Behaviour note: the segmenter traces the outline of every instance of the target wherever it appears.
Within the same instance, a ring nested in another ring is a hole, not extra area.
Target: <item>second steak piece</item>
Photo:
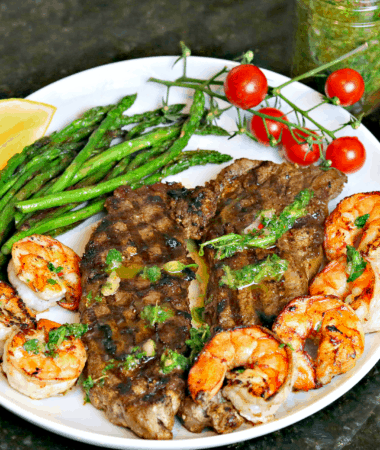
[[[299,192],[305,189],[313,190],[314,195],[307,208],[306,216],[298,219],[292,228],[283,235],[271,248],[245,250],[222,260],[215,259],[215,250],[206,248],[205,255],[210,275],[206,299],[205,312],[206,321],[214,328],[228,329],[236,326],[259,324],[270,327],[274,319],[284,306],[293,298],[307,293],[309,281],[316,273],[323,259],[322,245],[325,219],[328,213],[328,202],[337,196],[342,190],[347,177],[335,169],[324,171],[315,166],[301,167],[288,163],[278,164],[268,161],[241,159],[223,169],[214,180],[201,187],[189,190],[179,189],[168,194],[176,197],[172,204],[176,220],[185,226],[187,236],[204,242],[232,233],[243,234],[263,210],[272,210],[278,216],[286,206],[292,203]],[[225,272],[223,266],[228,265],[233,271],[263,260],[273,253],[288,261],[288,269],[280,281],[264,281],[259,284],[236,290],[221,284],[221,279]]]
[[[92,235],[82,260],[83,286],[84,295],[80,304],[81,322],[89,325],[89,331],[84,338],[88,348],[86,375],[97,381],[90,391],[92,405],[104,411],[111,423],[131,428],[138,436],[151,439],[170,439],[175,416],[185,393],[184,368],[173,360],[173,354],[180,355],[186,352],[186,342],[191,324],[188,297],[188,285],[195,276],[190,268],[180,273],[171,274],[162,270],[157,274],[141,274],[141,270],[162,267],[166,262],[177,261],[187,264],[194,262],[188,258],[183,230],[169,215],[168,206],[167,185],[158,184],[133,191],[128,187],[118,188],[106,204],[109,215],[102,220]],[[102,296],[103,288],[110,282],[107,270],[107,256],[111,253],[121,252],[123,259],[120,286],[110,284],[110,289],[116,289],[112,295]]]

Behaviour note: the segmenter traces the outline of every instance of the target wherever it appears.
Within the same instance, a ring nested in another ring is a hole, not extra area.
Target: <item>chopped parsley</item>
[[[58,274],[62,272],[63,271],[63,267],[61,266],[55,267],[50,261],[48,264],[48,269],[52,272]]]
[[[347,280],[349,282],[355,281],[359,277],[363,274],[367,263],[363,259],[361,255],[353,246],[347,245],[347,273],[349,276]]]
[[[85,397],[85,403],[89,403],[90,401],[89,393],[90,389],[94,387],[95,385],[95,383],[90,375],[88,378],[84,380],[83,379],[82,386],[86,394]]]
[[[136,352],[128,355],[127,356],[123,362],[123,366],[126,370],[130,370],[135,368],[136,367],[141,363],[142,359],[146,357],[147,356],[146,352],[142,351],[141,351],[137,353],[137,349]]]
[[[107,371],[112,369],[116,367],[116,364],[114,360],[112,358],[109,363],[110,364],[108,364],[102,369],[102,373],[105,374]]]
[[[60,346],[63,341],[71,336],[78,338],[82,337],[84,333],[88,330],[88,326],[85,324],[80,324],[76,323],[74,324],[66,324],[54,329],[50,330],[48,335],[48,339],[45,346],[37,339],[33,339],[29,340],[24,343],[23,347],[28,353],[32,353],[37,354],[41,352],[44,352],[46,356],[55,357],[56,355],[56,349]]]
[[[87,301],[86,302],[86,306],[87,306],[91,305],[92,301],[99,302],[103,301],[102,300],[102,297],[98,295],[97,296],[93,298],[93,295],[91,290],[87,295],[86,297]]]
[[[52,285],[56,285],[57,283],[57,281],[51,278],[49,278],[48,280],[47,278],[47,283]]]
[[[160,364],[161,370],[165,375],[171,372],[176,369],[186,370],[189,366],[189,360],[183,355],[176,352],[171,349],[167,349],[161,356]]]
[[[101,385],[105,383],[106,378],[108,377],[107,372],[108,371],[116,368],[129,370],[133,369],[139,365],[143,359],[147,357],[147,353],[144,351],[142,351],[138,346],[133,348],[130,354],[126,356],[123,361],[116,361],[113,359],[109,360],[108,364],[102,369],[102,376],[95,380],[90,376],[85,380],[81,382],[86,395],[85,396],[85,403],[90,402],[89,393],[90,389],[94,387],[98,383]]]
[[[107,265],[106,272],[110,272],[120,267],[122,262],[123,257],[121,252],[113,248],[109,250],[106,257],[106,261],[105,261]]]
[[[33,339],[26,341],[23,345],[23,347],[28,353],[32,353],[36,354],[40,353],[41,349],[41,345],[38,339]]]
[[[190,328],[190,339],[186,340],[186,345],[191,348],[191,352],[188,359],[191,364],[193,363],[195,359],[203,348],[205,344],[209,339],[211,335],[210,328],[208,324],[204,324],[198,328]]]
[[[271,254],[264,260],[256,264],[246,266],[241,269],[233,270],[228,266],[223,266],[225,273],[225,275],[221,277],[220,285],[226,285],[232,289],[238,289],[254,284],[258,284],[264,280],[280,280],[288,268],[288,261],[281,259],[275,254]]]
[[[363,228],[365,225],[370,215],[371,214],[366,214],[361,216],[360,216],[356,219],[354,223],[357,228]]]
[[[299,192],[292,203],[285,207],[279,216],[265,217],[261,212],[260,215],[262,222],[262,228],[243,235],[231,233],[209,241],[204,242],[200,247],[199,255],[203,256],[205,246],[210,246],[216,249],[216,259],[222,259],[233,256],[235,253],[240,252],[248,248],[268,248],[274,245],[278,239],[292,227],[298,218],[305,216],[307,212],[306,208],[314,194],[311,190],[306,189]]]
[[[56,354],[55,350],[60,346],[63,341],[71,336],[76,338],[80,338],[87,332],[88,328],[87,324],[72,323],[74,324],[66,324],[54,329],[50,330],[48,336],[48,340],[45,346],[45,351],[46,355],[54,357]]]
[[[159,267],[157,266],[153,266],[149,267],[145,267],[140,275],[143,278],[148,280],[152,283],[154,283],[160,280],[161,276],[161,271]]]
[[[148,305],[144,307],[144,308],[140,314],[140,317],[148,322],[149,322],[150,326],[154,326],[157,323],[161,323],[165,322],[169,318],[174,316],[174,311],[166,307],[158,306]]]

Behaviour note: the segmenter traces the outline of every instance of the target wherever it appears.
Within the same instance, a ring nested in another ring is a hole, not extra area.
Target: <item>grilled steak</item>
[[[293,202],[296,195],[305,188],[313,190],[314,196],[307,209],[308,213],[305,217],[298,219],[293,227],[278,240],[275,246],[268,249],[251,249],[243,251],[221,261],[215,259],[215,249],[206,249],[205,255],[209,268],[209,279],[205,304],[205,318],[214,332],[220,329],[229,329],[237,326],[260,324],[270,327],[274,319],[285,305],[293,298],[307,293],[309,280],[315,275],[323,259],[322,244],[323,240],[324,222],[328,212],[327,203],[341,192],[347,177],[336,170],[322,171],[316,167],[300,168],[287,163],[279,165],[266,161],[253,161],[241,159],[221,171],[217,178],[203,187],[199,187],[188,191],[179,187],[176,192],[177,200],[171,204],[177,221],[187,225],[186,235],[191,238],[207,241],[229,233],[242,233],[255,219],[259,211],[274,208],[277,215],[289,204]],[[206,427],[211,427],[219,433],[229,433],[240,425],[237,417],[241,418],[231,403],[225,404],[217,401],[205,409],[197,405],[190,397],[186,397],[180,408],[179,414],[185,427],[191,432],[200,432]],[[258,285],[236,290],[220,284],[221,278],[224,274],[223,265],[227,265],[234,269],[239,269],[265,259],[270,253],[275,253],[290,263],[282,281],[263,281]],[[209,215],[206,223],[202,219],[205,214]]]
[[[99,380],[91,390],[90,399],[94,406],[103,410],[112,423],[130,428],[139,436],[152,439],[168,439],[172,437],[171,431],[177,411],[184,396],[185,388],[184,370],[177,368],[165,375],[161,368],[161,356],[170,349],[181,355],[186,351],[185,341],[189,336],[191,321],[188,298],[188,285],[195,276],[191,269],[185,269],[184,273],[174,274],[162,273],[159,281],[153,282],[140,276],[133,276],[139,268],[158,266],[170,261],[180,261],[188,265],[193,261],[188,259],[183,229],[169,217],[168,205],[171,199],[167,195],[168,185],[159,184],[134,191],[127,187],[117,189],[106,205],[109,215],[102,220],[88,243],[82,260],[83,288],[84,292],[80,306],[81,321],[88,324],[90,330],[84,338],[88,348],[87,376],[91,376],[92,380]],[[101,288],[106,284],[109,275],[106,271],[106,258],[111,248],[120,251],[123,256],[123,265],[132,272],[131,278],[121,278],[120,286],[114,295],[101,296]],[[157,306],[170,313],[167,320],[149,324],[142,311],[148,306]]]
[[[297,220],[295,226],[279,239],[275,246],[267,250],[252,249],[244,251],[222,261],[216,261],[214,249],[206,249],[206,258],[210,271],[205,316],[213,331],[249,324],[262,324],[268,326],[281,309],[291,298],[307,293],[308,281],[316,272],[322,260],[323,223],[327,214],[327,203],[342,191],[346,177],[335,170],[324,172],[315,167],[299,168],[293,165],[241,159],[224,169],[217,178],[204,186],[186,190],[180,183],[158,184],[133,191],[128,187],[119,188],[107,202],[108,216],[103,219],[91,237],[82,260],[83,286],[83,297],[80,304],[81,322],[89,324],[89,331],[85,336],[88,352],[86,375],[97,381],[89,394],[94,406],[103,410],[112,423],[130,428],[139,436],[152,439],[170,439],[175,416],[185,397],[184,371],[178,366],[167,374],[163,373],[161,358],[171,350],[179,355],[186,354],[186,344],[191,324],[187,289],[194,274],[189,268],[183,273],[170,275],[162,270],[159,281],[151,281],[135,273],[145,267],[160,266],[170,261],[192,262],[187,256],[185,238],[191,238],[204,241],[230,233],[242,233],[255,219],[258,212],[264,209],[274,209],[278,215],[302,189],[309,188],[314,191],[314,196],[307,209],[308,215]],[[273,252],[289,262],[289,267],[282,281],[265,281],[257,287],[232,290],[220,284],[224,264],[236,269],[258,262]],[[180,414],[189,429],[199,431],[205,426],[212,426],[219,432],[228,432],[239,426],[241,420],[232,406],[217,402],[207,411],[201,411],[188,398],[181,408]],[[101,295],[101,290],[109,280],[106,258],[111,249],[121,251],[127,276],[122,279],[116,292],[106,296]],[[147,306],[162,308],[170,313],[166,320],[156,320],[152,326],[143,314]],[[146,349],[154,347],[154,354]]]
[[[315,275],[323,259],[322,244],[323,240],[324,222],[328,213],[328,202],[337,196],[342,190],[347,177],[334,169],[325,171],[313,166],[302,168],[289,163],[277,164],[267,161],[256,161],[240,159],[221,171],[217,178],[202,188],[197,188],[188,192],[183,191],[181,200],[175,204],[175,216],[179,222],[188,223],[190,218],[183,219],[185,210],[191,218],[191,226],[187,228],[187,236],[196,239],[202,238],[203,242],[231,233],[242,234],[247,227],[252,224],[260,211],[274,209],[277,215],[288,205],[294,201],[296,195],[302,190],[308,188],[315,193],[307,209],[307,215],[297,220],[294,226],[277,241],[276,245],[268,249],[249,249],[221,261],[215,259],[215,249],[206,249],[205,255],[210,271],[205,311],[207,322],[215,329],[228,329],[236,326],[260,324],[269,327],[282,308],[293,298],[307,293],[309,280]],[[281,281],[264,281],[259,285],[236,290],[220,285],[220,280],[224,273],[223,265],[227,265],[235,270],[262,260],[273,253],[288,261],[289,267]],[[206,225],[196,218],[204,214],[202,208],[206,210],[210,217]],[[194,192],[197,200],[202,197],[208,200],[204,203],[194,201]],[[211,202],[214,206],[214,212],[209,214]]]

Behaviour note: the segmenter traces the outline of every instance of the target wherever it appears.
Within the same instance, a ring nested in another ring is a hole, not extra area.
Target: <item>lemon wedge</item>
[[[11,156],[22,151],[24,147],[31,144],[36,140],[43,136],[48,128],[57,107],[51,105],[23,99],[13,99],[0,100],[0,170],[4,167]]]

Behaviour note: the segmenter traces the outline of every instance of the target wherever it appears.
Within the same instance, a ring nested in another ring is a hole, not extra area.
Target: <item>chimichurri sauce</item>
[[[358,71],[362,76],[365,82],[365,93],[360,103],[355,105],[352,112],[356,114],[363,112],[367,115],[380,105],[380,0],[297,0],[297,24],[292,72],[294,76],[304,73],[313,68],[329,62],[358,47],[367,41],[370,47],[366,50],[356,54],[333,67],[331,71],[346,67],[350,67]]]

